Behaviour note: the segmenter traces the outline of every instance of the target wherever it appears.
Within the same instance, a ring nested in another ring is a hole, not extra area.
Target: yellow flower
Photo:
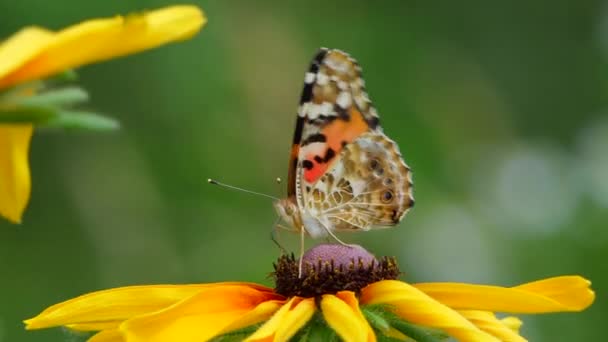
[[[66,28],[56,32],[37,27],[27,27],[0,43],[0,91],[28,81],[37,80],[84,65],[146,50],[174,41],[186,39],[192,36],[206,23],[206,19],[200,9],[194,6],[174,6],[125,17],[119,16],[111,18],[89,20]],[[0,124],[0,215],[16,223],[21,221],[22,214],[29,200],[30,188],[30,177],[28,161],[29,142],[33,131],[33,124]]]
[[[404,340],[412,330],[403,329],[403,325],[436,329],[461,341],[526,341],[518,332],[521,321],[514,317],[498,319],[493,312],[518,313],[540,313],[585,310],[594,300],[594,293],[590,288],[590,281],[578,276],[565,276],[547,279],[509,288],[505,287],[456,283],[428,283],[414,284],[388,279],[399,273],[392,259],[384,258],[379,261],[366,252],[346,253],[342,257],[333,252],[349,247],[330,245],[321,245],[307,252],[304,258],[307,268],[302,278],[298,278],[298,263],[293,258],[281,257],[275,269],[276,289],[254,284],[237,282],[193,285],[156,285],[124,287],[90,293],[49,307],[37,316],[25,321],[27,330],[61,326],[80,331],[98,331],[88,340],[92,342],[127,342],[206,341],[223,334],[234,334],[245,331],[245,341],[287,341],[298,334],[312,334],[319,320],[345,341],[375,341],[378,333]],[[404,322],[385,321],[375,312],[382,312],[382,308]],[[329,248],[335,257],[330,260],[322,256]]]

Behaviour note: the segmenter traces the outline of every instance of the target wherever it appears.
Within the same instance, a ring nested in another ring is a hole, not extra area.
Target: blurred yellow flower
[[[88,20],[56,32],[37,27],[27,27],[0,43],[0,92],[8,88],[28,81],[37,80],[80,66],[150,49],[167,43],[186,39],[196,34],[207,21],[199,7],[184,5],[168,7],[143,13],[109,18]],[[30,175],[28,161],[29,142],[33,131],[33,126],[30,122],[21,124],[0,124],[0,215],[16,223],[21,221],[22,214],[29,200],[30,188]],[[0,97],[0,106],[7,105],[2,103]]]
[[[374,281],[374,277],[390,278],[394,268],[391,262],[376,262],[360,267],[339,265],[332,260],[332,270],[318,268],[299,278],[297,261],[282,268],[286,259],[279,259],[279,268],[275,267],[276,289],[254,284],[236,282],[193,285],[156,285],[124,287],[90,293],[49,307],[37,316],[25,321],[27,330],[61,326],[80,331],[97,331],[88,342],[164,342],[168,341],[195,342],[207,341],[222,334],[235,334],[245,331],[243,338],[247,341],[287,341],[302,332],[312,340],[311,322],[320,320],[344,341],[375,341],[378,334],[405,340],[407,330],[392,322],[386,322],[369,308],[384,307],[404,323],[426,328],[432,328],[461,341],[525,341],[518,331],[522,321],[514,317],[498,319],[493,312],[520,313],[541,313],[585,310],[593,302],[595,297],[588,280],[578,276],[556,277],[509,288],[494,286],[453,283],[429,283],[413,284],[389,279]],[[250,330],[239,330],[247,327],[254,327]]]

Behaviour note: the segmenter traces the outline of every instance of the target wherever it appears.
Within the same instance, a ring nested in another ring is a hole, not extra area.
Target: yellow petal
[[[0,44],[0,80],[6,75],[20,67],[39,53],[52,41],[53,33],[44,29],[35,27],[28,27],[21,30]]]
[[[160,46],[169,42],[190,38],[207,22],[199,7],[187,5],[178,5],[139,14],[133,14],[126,17],[117,16],[113,18],[89,20],[62,30],[56,33],[51,41],[40,51],[36,55],[24,54],[22,58],[29,57],[26,63],[13,72],[0,79],[0,88],[16,83],[45,77],[68,69],[125,55]]]
[[[567,311],[579,311],[585,309],[594,301],[595,293],[589,288],[590,282],[582,277],[574,276],[566,276],[547,279],[510,288],[496,286],[455,283],[431,283],[415,284],[414,286],[435,299],[453,308],[466,310],[468,309],[498,312],[523,313],[541,313]]]
[[[124,322],[120,328],[129,342],[164,342],[169,341],[192,342],[206,341],[222,332],[225,328],[244,316],[263,302],[281,300],[281,296],[269,291],[262,291],[246,285],[209,286],[193,296],[166,309],[135,317]]]
[[[115,320],[113,321],[96,322],[90,323],[68,324],[67,323],[66,327],[72,330],[85,332],[92,331],[97,331],[117,329],[123,321],[121,320]]]
[[[517,333],[517,331],[508,326],[501,320],[497,319],[493,313],[485,311],[469,310],[458,311],[462,315],[482,330],[496,337],[502,341],[517,342],[523,342],[528,341]]]
[[[360,301],[364,304],[388,304],[394,307],[395,313],[404,319],[412,323],[440,329],[462,342],[473,341],[498,341],[496,338],[482,331],[455,311],[435,300],[416,288],[406,283],[393,280],[385,280],[379,282],[373,283],[362,289]]]
[[[30,182],[30,173],[28,161],[29,146],[33,130],[33,126],[28,124],[22,125],[0,125],[0,214],[15,223],[19,223],[29,200],[31,183]]]
[[[345,341],[361,342],[376,341],[375,335],[369,324],[359,309],[359,303],[353,292],[347,291],[343,291],[335,295],[323,295],[321,302],[321,309],[324,317],[329,326]]]
[[[121,333],[117,330],[105,330],[107,331],[102,331],[94,335],[86,341],[89,342],[126,342],[126,341]]]
[[[294,305],[298,304],[302,299],[296,297],[292,298],[286,303],[264,324],[253,334],[244,341],[271,341],[279,325],[287,314],[291,309]]]
[[[314,313],[315,309],[314,298],[303,299],[295,297],[284,305],[263,325],[253,334],[244,341],[271,341],[280,342],[287,341],[297,333],[310,319]]]
[[[595,298],[595,293],[590,289],[591,282],[583,277],[577,276],[560,276],[528,283],[513,287],[516,289],[534,293],[546,296],[554,300],[567,307],[569,311],[582,311],[591,305]]]
[[[289,341],[311,318],[315,311],[315,307],[314,298],[307,298],[303,300],[294,308],[287,313],[282,321],[279,325],[275,335],[274,341],[277,342]]]
[[[510,316],[503,318],[500,320],[502,323],[504,325],[515,332],[519,333],[519,331],[521,327],[523,322],[518,318],[513,316]]]
[[[184,299],[194,295],[210,285],[149,285],[145,286],[130,286],[94,292],[51,306],[35,317],[25,321],[27,329],[37,329],[63,325],[84,324],[101,324],[111,321],[121,321],[134,316],[162,309]]]
[[[236,320],[224,328],[220,333],[221,334],[240,329],[262,322],[267,320],[285,304],[285,300],[270,300],[262,303],[252,310]]]

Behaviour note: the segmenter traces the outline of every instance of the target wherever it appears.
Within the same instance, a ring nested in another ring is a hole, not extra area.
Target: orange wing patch
[[[362,113],[354,107],[349,108],[349,119],[347,120],[340,118],[335,119],[324,126],[321,131],[326,138],[326,142],[323,144],[327,147],[320,153],[314,153],[318,151],[312,151],[306,154],[302,165],[304,169],[304,180],[311,184],[317,181],[328,169],[346,144],[350,143],[362,134],[369,130],[369,125],[364,119]]]

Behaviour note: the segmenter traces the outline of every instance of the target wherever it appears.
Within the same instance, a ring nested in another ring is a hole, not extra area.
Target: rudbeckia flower
[[[0,215],[15,223],[19,223],[30,196],[30,174],[28,160],[29,143],[33,132],[33,123],[54,119],[60,121],[67,118],[50,117],[56,113],[57,106],[76,101],[81,102],[86,93],[73,88],[36,98],[34,102],[31,98],[42,88],[40,80],[85,65],[157,47],[170,42],[186,39],[192,36],[205,24],[206,20],[200,9],[194,6],[174,6],[138,14],[133,14],[126,17],[118,16],[110,18],[89,20],[66,28],[56,32],[37,27],[26,27],[0,43]]]
[[[298,278],[298,262],[293,257],[281,256],[275,266],[275,289],[255,284],[234,282],[186,285],[156,285],[121,287],[87,294],[49,307],[37,316],[25,321],[27,330],[61,326],[74,330],[96,332],[88,342],[164,342],[168,341],[199,342],[221,337],[230,340],[261,341],[317,340],[374,341],[378,338],[397,340],[435,341],[451,337],[464,341],[526,341],[517,333],[522,321],[514,317],[497,318],[494,312],[526,314],[584,310],[594,301],[594,293],[590,288],[590,282],[579,276],[565,276],[546,279],[513,287],[505,287],[456,283],[432,283],[410,284],[396,279],[400,273],[393,258],[377,259],[363,248],[338,245],[320,245],[308,251],[303,257],[304,273]]]

